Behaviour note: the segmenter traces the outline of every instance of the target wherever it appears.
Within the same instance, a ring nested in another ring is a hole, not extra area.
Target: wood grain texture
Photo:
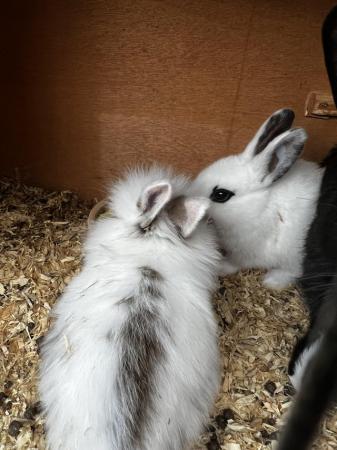
[[[1,174],[11,175],[16,171],[26,181],[57,189],[72,189],[87,197],[102,197],[109,181],[129,165],[157,160],[192,174],[221,155],[241,150],[264,119],[273,111],[284,106],[292,107],[297,113],[296,124],[307,127],[310,137],[306,152],[308,158],[319,159],[337,139],[336,121],[304,118],[304,104],[308,92],[314,90],[330,91],[324,67],[320,38],[320,29],[323,18],[335,2],[331,0],[312,1],[240,0],[114,0],[60,0],[56,2],[13,0],[2,5],[1,23],[2,61],[1,81],[3,104],[0,114],[3,136],[3,163],[0,169]]]

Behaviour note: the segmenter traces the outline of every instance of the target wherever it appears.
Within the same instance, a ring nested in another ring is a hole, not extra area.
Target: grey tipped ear
[[[265,152],[266,156],[262,155],[260,157],[266,160],[264,162],[265,168],[264,167],[265,174],[263,181],[274,182],[286,174],[302,153],[307,136],[307,134],[304,129],[299,128],[293,129],[282,134],[271,142]]]
[[[193,232],[197,226],[204,216],[211,202],[206,198],[200,197],[179,197],[171,202],[172,203],[168,209],[168,214],[171,220],[176,226],[179,230],[181,235],[185,238],[188,238]]]
[[[163,181],[159,181],[155,183],[145,188],[145,189],[141,195],[137,205],[141,212],[144,217],[146,223],[152,222],[166,204],[170,201],[172,194],[172,188],[169,182]]]
[[[280,109],[272,114],[263,124],[258,131],[251,142],[249,143],[244,152],[244,154],[250,157],[253,157],[259,154],[266,149],[270,142],[285,131],[289,130],[293,122],[295,115],[293,111],[289,109]]]

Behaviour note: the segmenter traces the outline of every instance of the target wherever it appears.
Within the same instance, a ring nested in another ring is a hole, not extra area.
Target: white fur
[[[268,286],[274,288],[282,288],[293,282],[302,272],[303,247],[308,229],[314,217],[323,171],[316,163],[298,160],[286,174],[274,182],[265,170],[271,153],[278,144],[289,136],[294,136],[294,146],[305,139],[305,132],[298,129],[285,132],[274,139],[262,152],[255,156],[253,154],[254,147],[268,120],[261,128],[243,153],[226,157],[215,162],[201,172],[192,184],[191,193],[209,197],[215,185],[232,191],[236,194],[224,203],[212,202],[209,213],[215,221],[225,251],[227,255],[222,268],[222,274],[229,274],[245,268],[268,269],[264,282]],[[289,145],[283,156],[283,163],[289,165],[289,156],[291,156],[291,149]]]
[[[321,341],[320,339],[316,341],[312,345],[304,349],[304,350],[296,362],[294,370],[294,374],[290,378],[291,382],[296,390],[299,391],[302,383],[303,377],[309,363],[317,352],[319,351],[319,346]]]
[[[74,450],[181,450],[181,443],[193,441],[201,431],[218,389],[219,377],[219,361],[216,337],[216,325],[209,296],[215,287],[219,259],[215,235],[211,227],[204,221],[199,224],[189,239],[185,240],[178,236],[164,210],[149,236],[141,236],[137,228],[140,218],[137,201],[146,187],[159,181],[171,184],[173,197],[179,196],[185,191],[187,183],[183,177],[174,177],[170,171],[154,167],[151,171],[141,170],[130,173],[127,178],[114,186],[110,201],[114,217],[99,220],[90,231],[85,244],[85,260],[81,273],[68,285],[53,311],[56,321],[47,336],[43,346],[40,379],[40,392],[45,413],[48,442],[51,449]],[[120,300],[132,297],[139,288],[140,278],[139,267],[152,267],[163,277],[160,288],[163,299],[160,309],[161,318],[167,325],[173,339],[169,340],[163,330],[158,331],[166,354],[162,364],[156,368],[152,386],[153,410],[142,412],[149,415],[140,442],[132,448],[123,446],[122,437],[126,432],[118,405],[115,381],[123,357],[117,344],[120,330],[129,319],[129,307]]]

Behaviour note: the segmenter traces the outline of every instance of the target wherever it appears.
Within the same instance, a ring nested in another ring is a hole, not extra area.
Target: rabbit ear
[[[282,109],[275,112],[265,121],[256,134],[251,142],[249,143],[244,152],[244,155],[251,158],[259,154],[266,149],[269,143],[278,136],[282,133],[288,130],[291,126],[293,122],[295,116],[293,111],[289,109]]]
[[[261,174],[262,176],[261,181],[265,184],[271,184],[287,173],[288,171],[296,161],[302,152],[307,135],[304,129],[298,128],[283,133],[272,141],[267,147],[264,152],[259,155],[254,161],[262,171]]]
[[[163,181],[159,181],[145,188],[139,200],[137,205],[145,219],[145,222],[149,223],[152,222],[162,209],[169,201],[172,195],[172,188],[169,182]]]
[[[189,237],[193,232],[200,221],[204,216],[211,202],[207,198],[199,197],[179,197],[173,201],[168,210],[168,214],[171,220],[177,227],[184,238]]]

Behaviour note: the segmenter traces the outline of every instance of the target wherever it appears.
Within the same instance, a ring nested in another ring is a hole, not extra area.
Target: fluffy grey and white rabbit
[[[334,147],[322,163],[324,171],[316,213],[306,240],[303,274],[298,282],[303,299],[310,315],[310,324],[306,334],[296,343],[289,367],[289,371],[292,381],[298,392],[288,420],[282,433],[278,450],[305,450],[309,448],[317,430],[321,419],[326,411],[337,398],[337,147]],[[337,6],[330,11],[324,22],[322,29],[322,35],[326,66],[330,81],[335,104],[337,105]]]
[[[307,137],[304,129],[290,129],[294,118],[294,113],[286,108],[276,112],[266,120],[253,139],[242,153],[223,158],[215,162],[201,172],[192,184],[191,192],[196,195],[202,195],[210,198],[212,202],[209,212],[213,218],[221,236],[222,245],[226,253],[226,257],[222,264],[222,274],[229,274],[245,268],[259,268],[268,270],[263,283],[272,288],[282,288],[293,282],[301,274],[304,242],[309,226],[314,217],[323,171],[316,163],[298,159],[301,153]]]
[[[40,378],[40,391],[46,419],[47,439],[51,450],[181,450],[198,436],[207,418],[219,386],[219,358],[216,337],[216,325],[210,299],[211,293],[216,287],[219,257],[214,229],[204,219],[209,203],[208,199],[197,197],[185,197],[187,180],[180,176],[175,176],[168,170],[155,167],[148,170],[135,170],[113,186],[110,198],[110,206],[113,216],[98,220],[93,226],[85,242],[85,258],[82,270],[67,287],[53,310],[55,322],[43,342]]]

